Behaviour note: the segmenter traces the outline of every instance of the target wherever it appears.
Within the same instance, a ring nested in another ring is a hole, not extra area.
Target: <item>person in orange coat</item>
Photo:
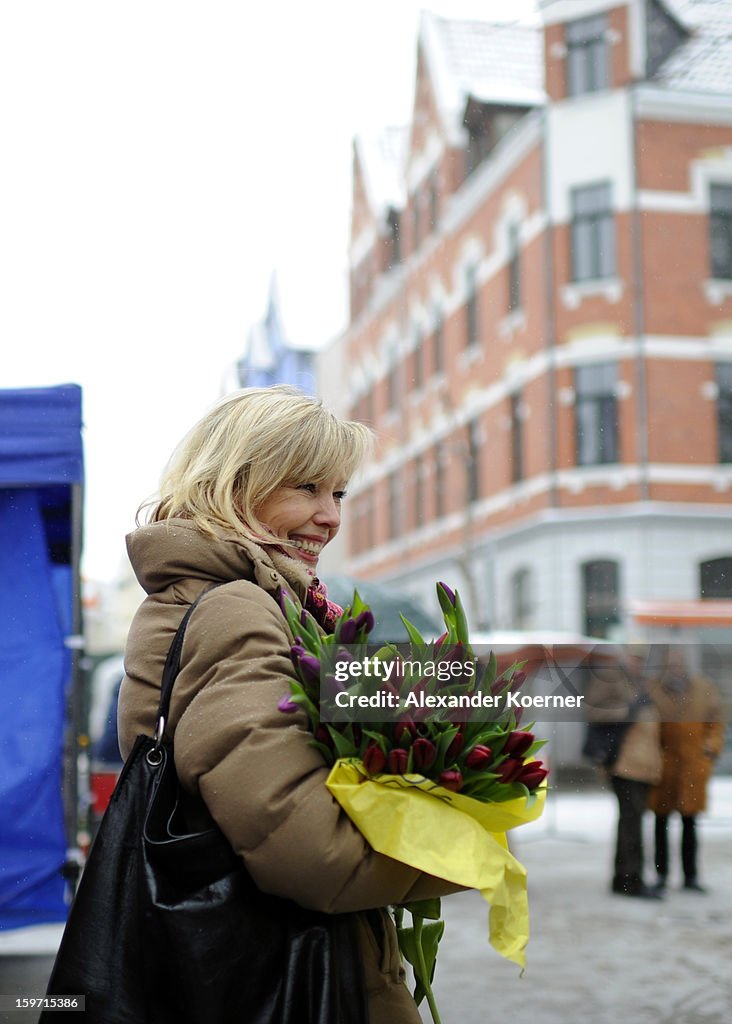
[[[721,752],[724,744],[724,728],[720,695],[713,683],[707,679],[689,674],[685,646],[677,645],[669,648],[665,669],[661,675],[649,683],[649,692],[658,710],[661,723],[661,741],[663,764],[661,782],[650,791],[649,806],[655,813],[655,860],[658,877],[657,889],[661,892],[665,889],[669,871],[668,820],[670,813],[679,812],[682,821],[681,858],[685,889],[702,893],[706,892],[698,880],[698,843],[696,829],[696,816],[706,808],[707,785],[715,760]]]

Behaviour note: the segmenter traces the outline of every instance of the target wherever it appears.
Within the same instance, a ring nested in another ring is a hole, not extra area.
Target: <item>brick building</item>
[[[431,601],[436,578],[459,586],[475,626],[582,630],[598,636],[618,635],[630,599],[732,597],[732,4],[690,0],[557,0],[542,4],[541,25],[498,25],[421,15],[413,115],[408,126],[354,142],[349,325],[339,342],[352,416],[372,424],[380,438],[377,453],[348,499],[349,570],[358,576],[384,579]]]

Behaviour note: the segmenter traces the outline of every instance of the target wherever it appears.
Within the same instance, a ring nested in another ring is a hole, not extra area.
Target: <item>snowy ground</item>
[[[435,990],[443,1024],[490,1024],[495,1021],[526,1021],[549,1024],[732,1024],[732,777],[714,778],[710,787],[710,808],[699,821],[702,880],[709,890],[706,896],[679,890],[679,867],[664,901],[648,901],[610,895],[608,888],[613,850],[616,802],[611,792],[551,793],[542,820],[512,833],[512,850],[528,870],[531,928],[525,975],[487,945],[487,907],[476,893],[460,894],[443,901],[446,929],[438,961]],[[674,830],[671,850],[677,854],[678,841]],[[652,852],[649,814],[647,851]],[[424,1008],[424,1021],[432,1019]]]
[[[710,785],[710,809],[700,820],[701,875],[710,892],[705,896],[678,891],[678,870],[664,902],[642,901],[608,894],[616,811],[615,799],[609,791],[552,791],[542,820],[515,832],[511,839],[513,851],[528,869],[531,931],[525,976],[494,952],[487,942],[487,907],[476,893],[461,894],[443,901],[447,929],[439,957],[435,987],[443,1024],[495,1024],[502,1021],[559,1024],[732,1024],[732,777],[716,777]],[[0,934],[0,977],[3,992],[12,981],[2,970],[2,953],[7,967],[28,964],[19,954],[35,954],[40,971],[49,970],[61,929],[49,927]],[[20,1024],[20,1014],[7,1017]]]

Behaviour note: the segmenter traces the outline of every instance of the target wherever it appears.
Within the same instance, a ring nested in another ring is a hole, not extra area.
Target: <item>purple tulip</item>
[[[448,585],[443,582],[439,582],[439,586],[443,589],[448,599],[453,606],[454,607],[456,603],[456,597],[455,593]]]
[[[375,623],[375,619],[373,613],[367,609],[359,614],[354,621],[356,626],[357,631],[362,630],[367,634],[373,630]]]
[[[302,654],[296,663],[296,666],[299,670],[303,679],[307,686],[316,688],[320,681],[321,665],[319,659],[309,654]]]
[[[281,698],[277,706],[279,711],[288,714],[292,714],[298,710],[298,704],[292,702],[288,696]]]
[[[338,639],[339,642],[348,645],[353,644],[356,637],[357,627],[356,622],[352,619],[347,619],[340,624]]]
[[[335,700],[336,695],[345,691],[346,687],[332,675],[323,676],[320,687],[321,699],[330,700]]]

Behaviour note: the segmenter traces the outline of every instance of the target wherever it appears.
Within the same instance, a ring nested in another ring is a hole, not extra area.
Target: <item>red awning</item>
[[[630,602],[629,613],[633,623],[658,626],[732,626],[732,599],[719,599],[717,600],[647,600]]]

